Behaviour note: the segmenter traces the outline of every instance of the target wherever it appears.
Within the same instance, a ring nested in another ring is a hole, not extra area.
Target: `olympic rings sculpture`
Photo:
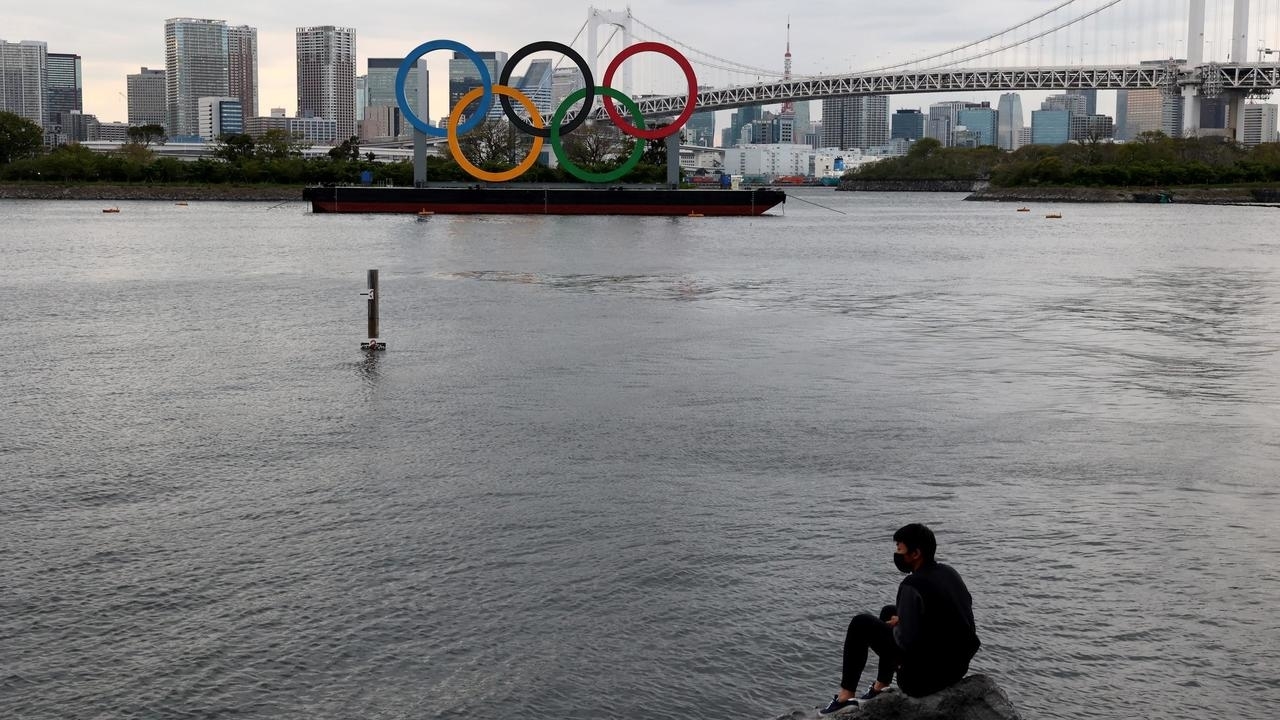
[[[589,67],[581,55],[568,46],[554,41],[541,41],[528,44],[512,55],[502,69],[498,81],[494,83],[488,68],[477,52],[456,40],[438,39],[422,43],[406,56],[399,67],[395,82],[396,98],[403,117],[416,129],[428,136],[447,139],[453,159],[472,177],[489,182],[504,182],[520,176],[536,162],[545,140],[549,140],[560,166],[571,175],[586,182],[613,182],[626,175],[639,164],[645,148],[645,141],[663,139],[680,131],[695,112],[697,94],[697,77],[687,58],[673,47],[658,42],[642,42],[627,47],[610,62],[601,85],[597,86]],[[672,123],[663,127],[648,129],[637,103],[610,84],[623,62],[642,52],[656,52],[673,60],[685,75],[688,85],[688,98],[682,112]],[[436,50],[453,50],[471,61],[478,71],[481,85],[467,92],[452,109],[444,128],[434,127],[420,118],[410,104],[406,94],[406,81],[421,56]],[[535,52],[559,52],[579,68],[585,85],[565,98],[547,124],[529,97],[509,84],[512,73],[519,62]],[[580,168],[570,161],[563,147],[563,138],[581,126],[587,119],[597,96],[601,97],[606,113],[615,126],[625,134],[636,139],[631,154],[619,167],[607,172],[591,172]],[[513,126],[534,138],[530,151],[520,163],[506,171],[490,172],[477,167],[464,156],[459,138],[479,125],[490,111],[495,96]],[[581,110],[567,123],[563,122],[571,108],[579,101],[584,102]],[[518,102],[529,115],[530,123],[515,112],[511,100]],[[623,118],[613,101],[621,103],[631,117],[632,123]],[[478,101],[477,110],[463,121],[464,110]]]

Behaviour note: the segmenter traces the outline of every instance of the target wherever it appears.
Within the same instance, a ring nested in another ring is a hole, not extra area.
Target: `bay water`
[[[547,718],[763,719],[825,703],[839,684],[841,644],[850,616],[891,602],[900,577],[891,564],[893,530],[911,521],[928,523],[972,592],[982,648],[971,669],[994,676],[1026,718],[1274,718],[1280,698],[1280,212],[1273,208],[1112,205],[1035,206],[1030,213],[944,194],[860,194],[802,189],[775,215],[751,219],[313,215],[304,204],[121,202],[118,216],[83,201],[0,201],[0,716],[8,718]],[[383,353],[365,354],[365,269],[380,269]]]

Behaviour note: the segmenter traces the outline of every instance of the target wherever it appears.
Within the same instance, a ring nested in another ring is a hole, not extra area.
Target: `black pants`
[[[852,619],[848,628],[844,645],[841,687],[851,692],[855,692],[868,659],[868,651],[874,651],[879,657],[877,681],[885,685],[890,684],[900,661],[900,650],[894,639],[892,629],[886,621],[896,614],[896,606],[888,605],[882,609],[879,619],[869,614],[859,614]]]
[[[907,696],[920,697],[937,692],[959,681],[968,672],[968,661],[947,662],[927,667],[908,666],[899,668],[903,661],[902,652],[893,637],[893,630],[886,621],[897,614],[895,605],[887,605],[881,611],[879,619],[869,614],[861,614],[853,618],[847,632],[844,647],[841,687],[851,692],[855,691],[868,659],[868,650],[873,651],[880,657],[876,681],[886,685],[890,684],[897,670],[899,687]]]

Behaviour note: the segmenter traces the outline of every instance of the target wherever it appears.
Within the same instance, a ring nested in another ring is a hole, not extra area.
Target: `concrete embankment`
[[[986,182],[969,180],[842,180],[836,190],[843,191],[886,192],[972,192],[986,186]]]
[[[38,183],[0,183],[0,199],[92,200],[115,201],[137,200],[142,201],[275,201],[302,200],[302,186],[255,185],[245,186],[221,185],[165,185],[86,183],[68,184],[42,182]]]
[[[1233,186],[1212,188],[1101,188],[1079,187],[1029,188],[1000,188],[988,187],[974,191],[965,200],[981,201],[1081,203],[1164,203],[1230,205],[1280,205],[1280,187],[1243,187]]]

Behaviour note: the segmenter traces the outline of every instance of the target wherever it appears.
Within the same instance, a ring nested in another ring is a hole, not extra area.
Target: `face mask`
[[[893,558],[894,564],[898,570],[904,573],[909,573],[913,571],[911,564],[906,559],[904,555],[899,553],[894,553]]]

